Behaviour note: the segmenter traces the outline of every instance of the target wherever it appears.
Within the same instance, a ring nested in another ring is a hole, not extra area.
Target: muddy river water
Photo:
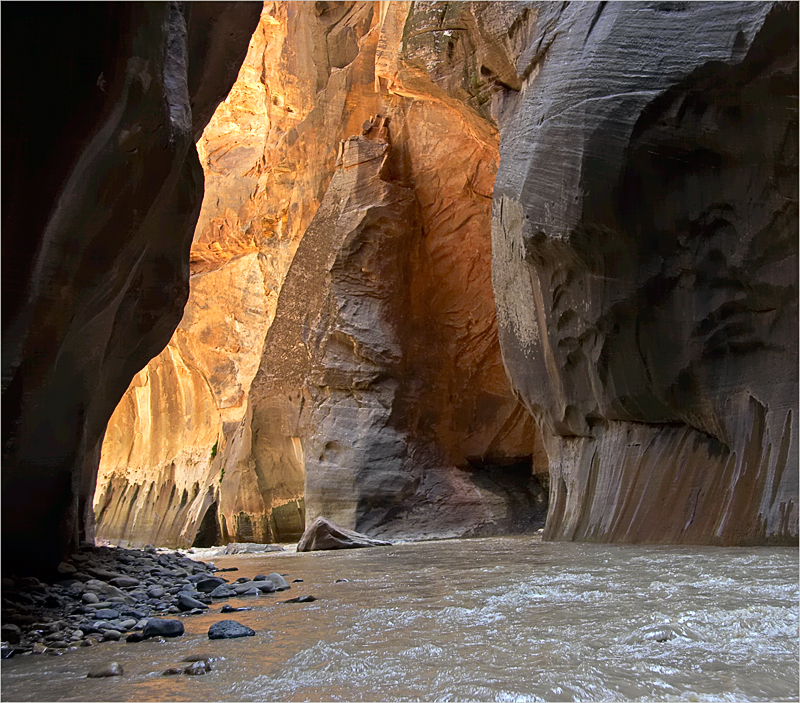
[[[219,701],[360,701],[439,700],[443,701],[796,700],[798,696],[798,550],[789,548],[744,548],[612,546],[542,542],[533,536],[400,544],[381,548],[300,554],[286,553],[215,558],[217,567],[238,566],[229,579],[276,571],[302,580],[286,592],[228,602],[251,607],[245,612],[220,616],[221,601],[206,615],[186,617],[186,636],[173,640],[132,644],[111,642],[54,656],[17,657],[2,663],[2,700],[51,701]],[[162,672],[191,654],[208,654],[219,658],[205,676],[161,676]],[[211,622],[231,617],[258,631],[254,637],[209,641],[206,635]],[[87,680],[88,669],[111,660],[124,665],[124,677]],[[313,603],[285,604],[280,601],[306,593],[318,597]]]

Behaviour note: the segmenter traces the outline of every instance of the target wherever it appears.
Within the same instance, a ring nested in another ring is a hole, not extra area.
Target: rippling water
[[[215,558],[217,566],[239,566],[233,577],[276,571],[305,580],[284,593],[230,602],[252,610],[220,617],[218,602],[210,614],[185,618],[187,634],[178,640],[135,644],[113,643],[71,651],[60,657],[30,656],[2,662],[2,700],[227,700],[310,701],[471,700],[493,701],[652,700],[794,700],[798,699],[798,550],[786,548],[681,548],[542,543],[532,536],[402,544],[384,548],[302,554]],[[223,657],[205,677],[161,677],[162,671],[194,653]],[[206,633],[211,622],[231,617],[257,630],[255,638],[209,642]],[[113,679],[85,679],[90,667],[113,659],[123,664],[125,676]],[[305,593],[316,595],[317,602],[291,605],[279,601]]]

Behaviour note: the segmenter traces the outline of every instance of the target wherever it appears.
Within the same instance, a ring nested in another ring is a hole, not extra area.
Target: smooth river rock
[[[154,618],[149,620],[143,631],[143,635],[146,640],[152,637],[176,637],[184,634],[184,625],[181,620],[171,619],[162,619]]]

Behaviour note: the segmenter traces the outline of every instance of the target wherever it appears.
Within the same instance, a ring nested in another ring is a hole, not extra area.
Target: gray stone
[[[176,637],[184,634],[184,625],[182,621],[174,619],[164,619],[152,618],[148,620],[143,632],[144,639],[158,636],[163,637]]]
[[[224,579],[217,577],[204,577],[194,583],[197,591],[204,593],[211,593],[217,588],[226,584]]]
[[[120,676],[124,674],[123,667],[118,662],[112,661],[107,664],[101,665],[91,669],[87,675],[88,678],[98,678]]]
[[[101,608],[95,610],[94,614],[96,618],[104,620],[111,620],[116,619],[120,617],[119,611],[113,609],[105,608]]]
[[[209,639],[227,639],[245,637],[254,635],[255,631],[233,620],[223,620],[215,623],[209,628],[208,635]]]
[[[388,546],[390,542],[369,537],[360,533],[342,527],[323,517],[317,517],[306,529],[297,546],[297,551],[302,552],[320,550],[325,550]]]
[[[231,597],[236,595],[236,591],[228,585],[221,585],[214,589],[209,595],[213,598],[226,598]]]
[[[291,587],[286,581],[283,576],[275,572],[274,572],[267,575],[267,579],[273,583],[277,591],[287,590]]]
[[[111,585],[120,588],[130,588],[140,585],[140,580],[127,576],[120,576],[110,580]]]
[[[177,600],[178,608],[184,611],[189,611],[195,609],[208,609],[208,606],[187,594],[183,593],[180,593]]]

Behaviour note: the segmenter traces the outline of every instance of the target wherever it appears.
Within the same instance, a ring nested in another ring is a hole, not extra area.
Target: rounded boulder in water
[[[147,621],[147,625],[144,627],[143,634],[144,638],[148,639],[152,637],[176,637],[184,634],[184,624],[180,620],[172,619],[164,619],[152,618]]]
[[[208,635],[209,639],[228,639],[251,636],[255,635],[255,631],[233,620],[223,620],[215,623],[209,628]]]
[[[270,573],[267,577],[268,580],[272,581],[278,591],[289,589],[290,587],[284,578],[284,577],[277,573]]]
[[[178,603],[178,608],[183,611],[190,611],[194,609],[204,610],[208,608],[208,606],[185,593],[179,593],[177,601]]]
[[[118,662],[112,661],[107,664],[96,667],[89,671],[86,678],[100,678],[118,676],[123,675],[123,667]]]
[[[204,577],[195,583],[195,589],[200,592],[209,594],[219,587],[227,584],[224,579],[217,577]]]

